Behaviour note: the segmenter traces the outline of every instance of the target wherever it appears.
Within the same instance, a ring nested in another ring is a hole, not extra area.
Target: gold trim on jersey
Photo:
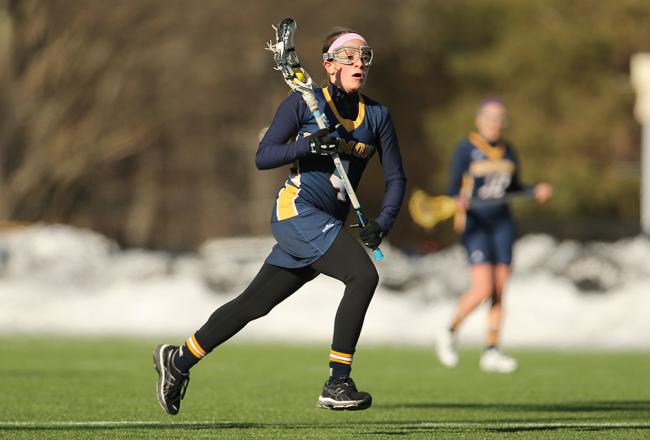
[[[469,141],[478,149],[486,155],[490,160],[502,159],[505,153],[505,145],[502,143],[500,143],[495,146],[490,145],[479,133],[475,132],[471,132],[468,136]]]
[[[300,175],[296,170],[292,170],[291,178],[286,182],[284,187],[279,192],[276,201],[276,216],[279,221],[288,219],[298,215],[298,211],[295,202],[300,191]]]
[[[377,148],[373,145],[355,141],[355,139],[347,140],[339,138],[339,153],[349,154],[350,155],[366,159],[372,156]],[[312,133],[304,132],[303,137],[308,137],[312,135]]]
[[[327,87],[321,89],[325,99],[330,108],[337,119],[345,129],[346,131],[351,132],[360,126],[365,116],[365,103],[361,94],[359,94],[358,114],[356,120],[352,120],[346,119],[341,116],[337,110],[329,92]]]
[[[510,159],[496,159],[494,160],[482,160],[474,161],[469,165],[469,173],[476,177],[482,177],[494,173],[506,173],[510,174],[514,173],[515,165]]]

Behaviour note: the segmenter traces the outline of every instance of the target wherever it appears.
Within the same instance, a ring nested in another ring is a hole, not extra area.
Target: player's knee
[[[481,303],[489,300],[492,298],[494,290],[489,286],[474,286],[472,290],[472,293],[474,297],[478,299]]]
[[[379,277],[376,269],[374,265],[370,264],[352,273],[349,279],[349,283],[353,284],[360,290],[367,291],[373,293],[379,282]]]
[[[494,290],[491,295],[490,298],[492,306],[501,305],[502,299],[502,292],[497,292],[499,291]]]

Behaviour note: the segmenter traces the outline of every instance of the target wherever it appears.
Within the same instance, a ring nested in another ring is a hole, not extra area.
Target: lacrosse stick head
[[[456,212],[456,203],[453,198],[445,196],[433,196],[429,195],[424,191],[420,189],[416,189],[409,198],[408,208],[413,221],[418,225],[426,229],[434,228],[437,224],[452,217]]]
[[[271,41],[267,43],[267,50],[273,52],[276,65],[275,69],[281,71],[284,79],[291,88],[296,91],[312,91],[312,80],[306,71],[301,67],[299,59],[295,49],[295,34],[297,26],[296,22],[291,18],[285,18],[279,22],[277,26],[273,26],[276,32],[276,37],[275,42]]]

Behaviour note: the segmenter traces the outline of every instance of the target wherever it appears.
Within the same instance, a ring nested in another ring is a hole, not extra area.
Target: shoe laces
[[[333,388],[334,387],[338,387],[342,386],[346,388],[351,391],[356,392],[358,391],[356,386],[352,378],[347,376],[342,376],[334,379],[332,383]]]
[[[170,374],[166,375],[165,388],[170,391],[170,397],[174,398],[178,396],[181,400],[183,399],[190,380],[189,374],[183,374],[178,371],[170,361],[169,368]]]

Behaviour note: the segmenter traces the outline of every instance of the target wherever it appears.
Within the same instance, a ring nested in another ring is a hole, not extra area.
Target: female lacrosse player
[[[343,227],[350,204],[341,180],[335,169],[331,155],[339,153],[353,187],[357,186],[368,161],[376,150],[382,163],[385,186],[383,204],[378,216],[360,230],[361,239],[367,248],[376,249],[390,229],[400,209],[404,194],[406,181],[397,137],[388,109],[360,93],[373,60],[373,52],[363,36],[348,30],[340,30],[326,37],[323,47],[323,65],[330,83],[324,88],[315,90],[320,110],[335,128],[331,133],[309,136],[319,130],[316,121],[300,94],[295,91],[281,103],[269,128],[261,140],[256,158],[257,167],[263,170],[290,165],[289,176],[278,192],[271,216],[271,229],[277,241],[257,275],[241,295],[216,310],[202,327],[180,346],[160,345],[154,352],[154,362],[159,375],[157,394],[159,402],[166,412],[173,415],[178,412],[189,378],[189,369],[214,349],[239,332],[247,323],[264,315],[320,273],[344,282],[345,289],[335,317],[333,337],[329,358],[330,376],[317,403],[322,408],[355,410],[368,408],[372,402],[370,394],[358,391],[350,375],[353,357],[366,312],[378,282],[378,274],[366,251]]]
[[[518,175],[519,162],[513,148],[501,138],[507,122],[507,113],[504,104],[497,98],[487,98],[479,104],[475,121],[477,132],[472,132],[459,143],[453,157],[449,187],[449,193],[456,198],[458,207],[455,223],[457,230],[462,230],[462,241],[469,257],[471,284],[470,290],[461,297],[454,317],[449,327],[437,339],[437,354],[442,364],[448,367],[456,367],[458,360],[456,349],[457,330],[466,317],[479,305],[486,300],[491,300],[488,316],[488,331],[485,350],[480,359],[480,368],[485,371],[508,373],[517,369],[517,361],[499,351],[498,346],[503,310],[502,302],[504,289],[510,276],[513,244],[515,239],[515,227],[509,206],[504,200],[472,207],[468,199],[502,199],[506,194],[523,190]],[[552,195],[552,186],[546,183],[538,183],[529,190],[536,200],[542,204]]]

